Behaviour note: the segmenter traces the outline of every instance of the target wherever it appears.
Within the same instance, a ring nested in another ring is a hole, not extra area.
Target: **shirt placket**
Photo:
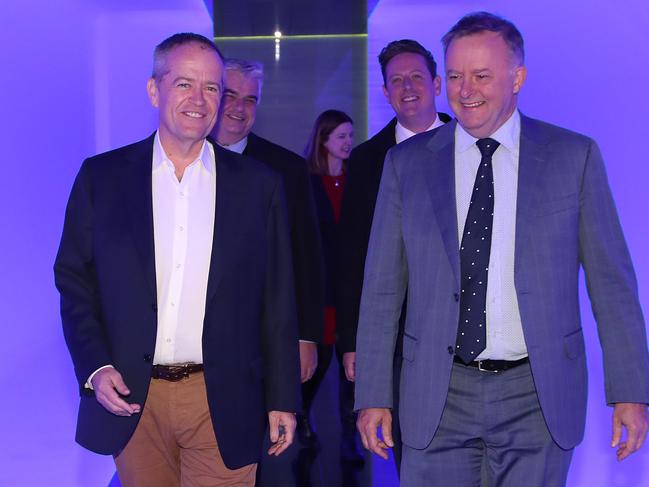
[[[189,209],[187,193],[188,180],[190,176],[191,168],[187,168],[181,182],[176,182],[174,190],[174,222],[173,237],[172,266],[170,275],[169,298],[168,305],[170,319],[164,346],[168,349],[169,362],[175,363],[175,344],[179,325],[178,320],[180,309],[187,252],[188,236],[188,223]]]

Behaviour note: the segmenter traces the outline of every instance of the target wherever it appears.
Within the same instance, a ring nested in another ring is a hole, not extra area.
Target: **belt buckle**
[[[189,371],[189,364],[181,364],[183,365],[179,366],[179,370],[176,372],[178,375],[175,381],[179,381],[183,379],[188,378],[190,374]]]
[[[479,371],[484,372],[497,373],[500,371],[496,370],[490,370],[482,367],[482,364],[483,360],[477,360],[478,368]]]
[[[179,365],[177,366],[168,366],[164,369],[161,375],[161,379],[171,382],[177,382],[189,376],[186,365]]]

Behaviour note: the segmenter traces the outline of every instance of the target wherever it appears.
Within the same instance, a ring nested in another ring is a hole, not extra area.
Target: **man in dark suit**
[[[435,128],[451,120],[449,116],[436,110],[435,97],[440,94],[441,82],[436,70],[436,63],[431,53],[414,40],[397,40],[389,43],[379,54],[379,61],[384,82],[383,93],[397,115],[385,127],[371,138],[358,146],[351,153],[341,216],[341,253],[340,306],[338,310],[339,342],[343,350],[348,353],[345,358],[347,376],[353,381],[354,371],[356,333],[365,259],[374,209],[386,153],[391,147],[415,134]]]
[[[321,247],[310,180],[304,159],[296,154],[259,136],[252,132],[263,83],[263,66],[258,63],[237,59],[225,59],[224,100],[218,120],[211,134],[220,146],[255,159],[265,164],[281,175],[285,187],[293,258],[298,317],[301,381],[308,381],[317,367],[317,343],[321,341],[323,332],[324,283]]]
[[[114,455],[122,486],[252,485],[267,422],[273,444],[269,454],[281,454],[292,441],[295,427],[294,411],[299,409],[297,332],[290,245],[281,178],[256,162],[214,146],[205,140],[216,119],[222,93],[223,59],[211,40],[196,34],[176,34],[155,47],[153,75],[146,86],[152,103],[159,111],[159,130],[146,140],[85,160],[74,184],[67,209],[63,234],[54,269],[61,300],[63,328],[81,392],[76,441],[95,452]]]
[[[458,120],[392,148],[387,154],[370,238],[358,333],[357,408],[361,408],[358,423],[365,446],[383,457],[393,442],[390,429],[393,394],[398,393],[403,450],[401,477],[403,486],[477,486],[484,456],[490,485],[501,487],[528,486],[563,487],[574,448],[582,439],[585,427],[587,378],[583,336],[579,315],[578,274],[583,266],[603,352],[607,402],[613,406],[613,441],[620,461],[641,447],[648,429],[649,365],[645,328],[633,270],[597,144],[587,137],[522,115],[517,109],[517,97],[526,79],[522,36],[512,23],[485,11],[463,17],[444,37],[448,98]],[[400,313],[407,288],[408,310],[403,338],[403,360],[399,392],[393,391],[393,357]],[[384,439],[376,435],[380,425]]]
[[[379,60],[384,83],[383,93],[397,115],[381,131],[352,151],[348,166],[348,173],[341,214],[340,233],[340,258],[339,307],[337,311],[339,344],[344,354],[343,359],[346,375],[352,382],[355,378],[355,365],[356,335],[365,261],[372,220],[386,153],[391,147],[415,134],[435,128],[451,120],[447,114],[437,112],[434,98],[440,94],[441,82],[436,70],[436,63],[431,53],[416,41],[407,39],[390,42],[380,53]],[[397,466],[400,460],[400,449],[397,445],[394,451]]]

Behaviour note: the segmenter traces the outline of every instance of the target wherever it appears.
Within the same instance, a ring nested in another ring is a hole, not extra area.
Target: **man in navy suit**
[[[440,94],[441,80],[437,72],[437,64],[432,54],[417,41],[409,39],[391,41],[383,48],[378,57],[383,79],[383,94],[395,113],[395,117],[373,137],[354,148],[350,156],[339,229],[340,235],[340,261],[337,286],[338,290],[337,327],[339,349],[343,352],[343,361],[346,377],[351,381],[355,381],[356,340],[364,267],[373,215],[386,153],[390,148],[416,134],[433,129],[451,120],[447,113],[437,112],[435,99]],[[395,420],[393,431],[395,442],[393,453],[398,472],[401,459],[401,451],[398,424]],[[395,355],[395,371],[400,369],[401,354],[399,338]],[[398,397],[395,397],[394,409],[398,409]],[[395,373],[395,390],[398,383],[398,373]]]
[[[55,266],[56,283],[60,292],[63,328],[81,392],[76,441],[95,452],[114,455],[123,486],[253,485],[265,427],[270,423],[271,454],[280,455],[292,442],[295,426],[294,412],[300,407],[297,331],[290,246],[283,187],[279,176],[256,162],[211,145],[205,138],[215,123],[222,94],[223,58],[214,43],[197,34],[176,34],[155,47],[153,75],[146,86],[152,103],[159,111],[159,128],[149,139],[85,160],[72,189]]]
[[[317,366],[317,345],[322,339],[323,332],[324,284],[322,254],[313,196],[306,164],[302,157],[252,132],[256,120],[257,108],[261,100],[264,73],[262,63],[228,57],[225,61],[223,102],[217,122],[212,131],[212,136],[220,146],[261,162],[281,175],[285,187],[291,241],[297,306],[301,380],[305,382],[311,378]]]
[[[358,424],[365,446],[383,457],[391,446],[392,360],[402,302],[407,288],[407,314],[404,333],[399,412],[404,447],[401,474],[402,486],[478,486],[482,459],[485,453],[490,486],[564,486],[574,447],[582,440],[585,425],[587,376],[578,300],[578,273],[583,266],[603,351],[607,400],[613,407],[613,443],[620,461],[641,447],[648,429],[649,365],[644,321],[638,298],[635,278],[597,144],[587,137],[526,117],[517,111],[517,98],[526,78],[522,35],[511,22],[483,11],[463,17],[443,38],[446,62],[447,95],[457,120],[428,133],[416,136],[391,150],[386,158],[369,245],[357,343],[357,408],[361,409]]]

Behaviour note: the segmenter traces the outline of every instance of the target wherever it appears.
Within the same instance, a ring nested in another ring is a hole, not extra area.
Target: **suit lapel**
[[[431,152],[430,163],[426,165],[426,179],[433,208],[445,249],[456,279],[459,284],[459,246],[457,232],[454,159],[454,142],[455,122],[453,121],[439,128],[430,139],[426,147]]]
[[[129,225],[145,278],[153,297],[157,295],[156,287],[152,196],[152,164],[154,135],[133,146],[133,150],[127,158],[128,167],[132,170],[122,172],[125,178],[124,208],[129,216]]]
[[[542,199],[545,189],[542,183],[543,179],[543,173],[547,165],[548,152],[547,143],[542,134],[534,124],[534,121],[521,115],[521,128],[519,162],[516,217],[515,256],[515,270],[517,274],[524,268],[519,262],[527,245],[528,238],[532,238],[534,227],[534,215],[533,210]]]
[[[225,256],[234,255],[227,250],[229,229],[236,228],[237,220],[241,216],[236,213],[238,194],[236,180],[238,171],[233,153],[213,143],[215,152],[216,166],[216,196],[214,230],[208,280],[206,303],[209,303],[217,291],[223,276],[224,269],[227,264]]]

